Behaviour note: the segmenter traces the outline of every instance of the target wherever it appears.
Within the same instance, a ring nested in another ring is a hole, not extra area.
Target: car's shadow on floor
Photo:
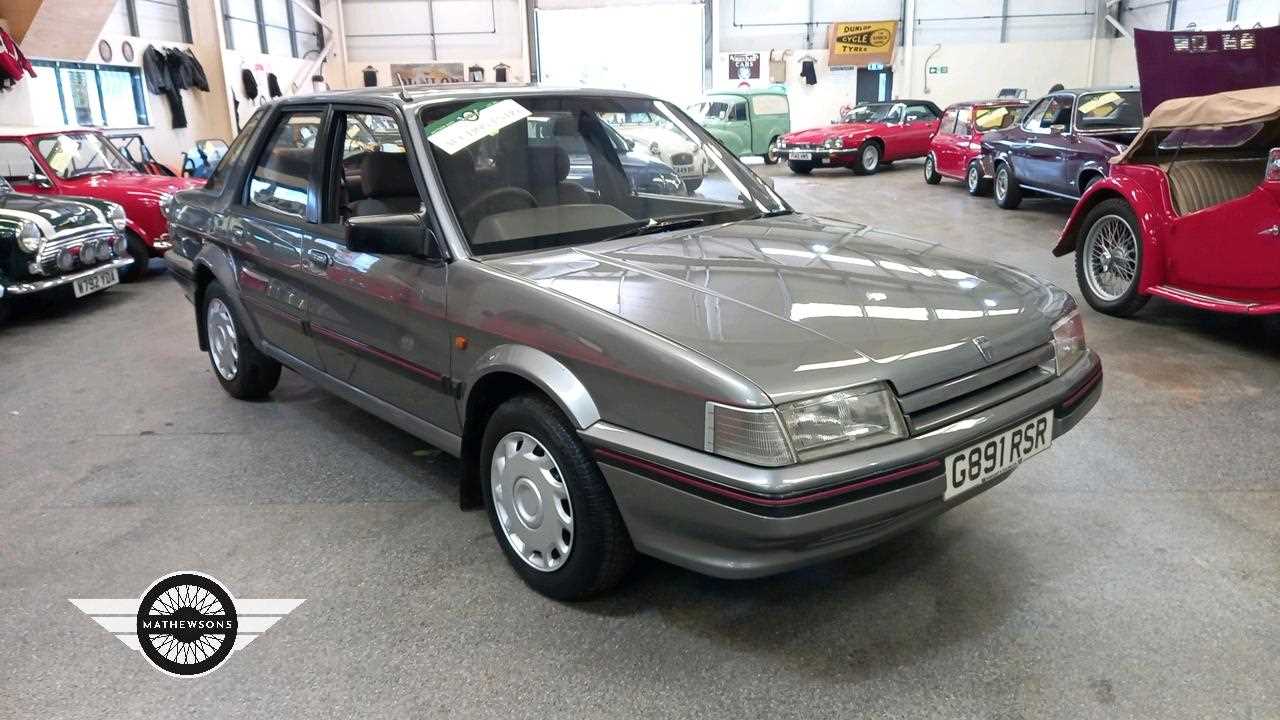
[[[1203,310],[1158,298],[1152,298],[1137,315],[1121,320],[1127,323],[1135,323],[1148,330],[1182,332],[1213,343],[1228,345],[1232,350],[1270,357],[1280,357],[1280,316],[1252,316]]]
[[[625,585],[610,596],[574,605],[583,612],[612,617],[658,612],[664,625],[757,655],[773,656],[790,671],[854,680],[896,672],[936,652],[937,647],[991,634],[1019,604],[1030,573],[1021,555],[995,535],[985,535],[971,523],[949,521],[943,517],[856,555],[772,577],[752,580],[724,580],[707,577],[646,558]]]

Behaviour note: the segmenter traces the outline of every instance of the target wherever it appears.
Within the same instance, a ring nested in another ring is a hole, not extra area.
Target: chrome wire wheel
[[[1084,275],[1090,291],[1097,297],[1106,302],[1116,302],[1126,295],[1136,280],[1138,272],[1138,256],[1137,235],[1127,220],[1116,214],[1107,214],[1097,220],[1090,228],[1086,236],[1084,246]]]
[[[555,571],[564,565],[572,549],[574,528],[573,508],[563,476],[554,458],[541,442],[527,433],[516,431],[504,435],[495,446],[491,462],[490,480],[494,509],[505,540],[517,556],[534,569],[545,572]]]
[[[221,298],[214,298],[209,301],[206,312],[206,328],[210,356],[215,367],[222,378],[228,381],[235,380],[239,367],[239,349],[235,324],[229,309]]]
[[[981,174],[979,168],[975,165],[971,164],[966,177],[968,188],[971,193],[976,193],[979,187],[981,180]],[[1007,189],[1007,182],[1006,184],[1006,191]]]

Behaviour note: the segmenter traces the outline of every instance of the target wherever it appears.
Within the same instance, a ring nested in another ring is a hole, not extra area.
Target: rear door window
[[[299,112],[282,115],[254,169],[249,182],[249,201],[257,206],[279,213],[306,219],[309,201],[314,191],[313,183],[314,169],[317,158],[316,146],[323,122],[323,114],[319,112]]]

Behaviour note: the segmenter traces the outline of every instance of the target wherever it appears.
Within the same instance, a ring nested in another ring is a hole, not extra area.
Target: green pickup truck
[[[745,89],[716,92],[686,109],[713,136],[739,157],[759,155],[769,164],[777,163],[775,144],[778,138],[790,131],[789,101],[783,89],[768,88],[764,89]]]

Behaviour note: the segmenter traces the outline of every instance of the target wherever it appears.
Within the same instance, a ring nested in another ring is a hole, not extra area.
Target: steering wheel
[[[484,216],[504,211],[538,207],[538,203],[532,194],[520,188],[508,186],[490,190],[483,193],[470,202],[459,211],[459,217],[468,231],[472,230]],[[471,215],[478,215],[474,219]]]

